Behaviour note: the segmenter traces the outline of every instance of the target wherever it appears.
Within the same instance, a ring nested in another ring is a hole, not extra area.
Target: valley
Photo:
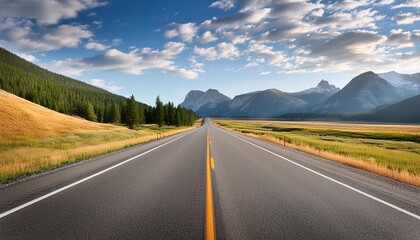
[[[420,125],[402,125],[330,122],[300,122],[248,120],[237,120],[213,119],[214,123],[223,128],[258,138],[315,155],[354,167],[362,169],[387,177],[400,181],[418,186],[420,186]]]

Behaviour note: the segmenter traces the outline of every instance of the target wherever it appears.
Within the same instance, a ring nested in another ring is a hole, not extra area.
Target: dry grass
[[[417,140],[419,140],[420,126],[416,125],[394,125],[331,123],[311,122],[282,122],[260,121],[234,121],[218,120],[214,122],[223,128],[282,145],[285,145],[284,138],[286,141],[286,146],[331,160],[410,184],[420,187],[420,154],[419,149],[420,145]],[[357,138],[353,139],[351,134],[344,134],[339,137],[335,137],[328,136],[328,131],[339,131],[346,133],[354,133],[367,137],[361,140]],[[295,129],[299,133],[290,134],[284,133],[281,135],[272,131],[271,127],[275,127],[276,131]],[[313,129],[323,134],[321,138],[311,135]],[[393,161],[385,165],[383,159],[389,158],[391,156]],[[397,141],[392,139],[395,138],[406,138],[408,141]],[[335,147],[321,147],[323,145],[330,145]],[[409,142],[410,139],[414,139],[414,142]],[[374,139],[366,139],[373,136]],[[366,143],[371,144],[366,147]],[[361,154],[356,154],[360,152],[364,152]]]
[[[0,89],[0,142],[18,139],[22,139],[44,137],[51,137],[71,133],[76,131],[91,130],[97,130],[114,129],[118,127],[107,124],[100,124],[58,113],[4,91]]]
[[[165,127],[159,128],[154,125],[145,126],[134,131],[123,127],[107,124],[96,123],[58,113],[20,98],[16,96],[0,90],[0,182],[8,181],[24,175],[30,174],[85,158],[102,154],[130,146],[150,141],[157,138],[157,133],[167,136],[186,131],[199,126],[198,121],[195,126],[187,128]]]

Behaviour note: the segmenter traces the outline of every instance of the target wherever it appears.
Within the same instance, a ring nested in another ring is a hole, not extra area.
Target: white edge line
[[[18,206],[0,214],[0,219],[20,210],[36,203],[42,200],[52,196],[65,190],[84,182],[95,177],[111,170],[131,161],[146,154],[158,149],[166,145],[175,141],[192,133],[194,131],[187,133],[167,142],[153,148],[147,151],[137,155],[124,161],[112,166],[101,171],[89,176],[70,184],[49,193],[37,198]]]
[[[322,177],[342,186],[347,188],[367,197],[385,205],[394,209],[410,216],[418,220],[420,220],[420,216],[401,208],[369,194],[365,192],[350,186],[346,184],[327,176],[309,168],[304,166],[289,159],[264,148],[253,143],[243,139],[225,130],[226,131],[225,133],[262,150],[267,152],[275,156],[287,161],[304,169]]]

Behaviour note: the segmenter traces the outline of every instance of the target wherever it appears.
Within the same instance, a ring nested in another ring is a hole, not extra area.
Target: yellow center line
[[[213,157],[209,158],[211,159],[211,169],[214,170],[215,168],[214,162],[214,158]]]
[[[210,145],[209,131],[207,127],[207,141],[206,146],[207,144],[206,163],[206,209],[205,220],[206,224],[205,229],[205,239],[208,240],[212,240],[216,239],[215,228],[214,207],[213,199],[212,180],[211,174],[210,151],[209,145]]]

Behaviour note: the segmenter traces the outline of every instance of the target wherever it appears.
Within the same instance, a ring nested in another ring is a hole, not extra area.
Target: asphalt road
[[[218,239],[420,239],[420,189],[293,150],[217,128],[207,121],[201,128],[147,144],[130,148],[85,161],[0,188],[0,239],[203,239],[209,231],[214,233]],[[214,221],[215,227],[210,229],[209,221]],[[207,146],[212,160],[207,159]],[[208,209],[214,209],[214,214],[209,214]],[[208,190],[213,190],[210,199]]]

